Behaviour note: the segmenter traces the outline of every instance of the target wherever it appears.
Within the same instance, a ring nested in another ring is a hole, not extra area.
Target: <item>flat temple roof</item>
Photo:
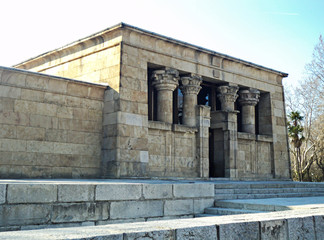
[[[103,30],[86,37],[78,40],[59,48],[44,53],[17,64],[12,67],[17,67],[35,59],[36,59],[67,48],[95,37],[99,36],[110,31],[120,28],[127,28],[148,35],[168,41],[177,44],[196,49],[200,51],[204,52],[234,61],[239,63],[266,71],[281,75],[283,77],[287,77],[289,73],[286,73],[269,68],[247,61],[237,58],[224,54],[208,49],[192,44],[172,38],[159,34],[143,29],[133,26],[122,22]]]

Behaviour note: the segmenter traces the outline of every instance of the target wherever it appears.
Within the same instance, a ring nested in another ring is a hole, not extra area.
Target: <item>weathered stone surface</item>
[[[51,206],[47,204],[22,204],[16,205],[0,205],[0,226],[6,226],[15,225],[22,226],[20,225],[39,224],[43,224],[47,223],[50,219],[51,210]]]
[[[165,201],[164,210],[164,215],[168,216],[173,215],[184,215],[193,214],[193,200],[191,199],[187,199],[189,200],[167,200]]]
[[[260,223],[261,237],[262,240],[270,239],[277,240],[283,240],[288,239],[287,232],[288,228],[287,223],[287,221],[283,220],[274,220],[270,221],[263,221]]]
[[[205,208],[212,207],[214,204],[214,200],[215,202],[214,198],[210,198],[208,199],[194,199],[194,212],[195,214],[199,213],[203,213],[205,209]]]
[[[43,184],[9,184],[7,192],[7,199],[8,203],[46,203],[55,202],[57,199],[57,186],[55,185]]]
[[[187,239],[194,240],[202,240],[200,239],[209,240],[217,240],[217,233],[216,226],[214,225],[210,226],[196,227],[191,228],[177,229],[176,232],[176,239],[179,240],[189,240]]]
[[[141,197],[142,193],[142,185],[140,184],[110,184],[108,185],[97,185],[96,190],[95,200],[99,201],[114,200],[137,200]]]
[[[172,231],[154,231],[150,232],[146,232],[130,233],[125,233],[124,236],[124,240],[144,240],[148,239],[161,240],[174,240],[177,238],[174,238],[174,232]]]
[[[313,217],[307,217],[305,218],[291,218],[287,219],[288,225],[288,236],[289,240],[302,239],[308,240],[315,239],[315,233]]]
[[[6,202],[6,189],[7,185],[3,184],[1,184],[0,187],[0,204],[2,204]]]
[[[214,195],[214,185],[209,183],[203,184],[198,183],[196,184],[174,184],[173,190],[174,192],[174,196],[180,198],[202,197],[213,197]]]
[[[315,228],[316,239],[324,239],[324,216],[314,216]]]
[[[82,222],[92,220],[104,220],[108,219],[109,215],[109,207],[108,203],[65,203],[63,204],[57,204],[53,205],[53,211],[51,216],[51,220],[53,223],[76,222]]]
[[[94,199],[94,193],[95,185],[59,185],[58,188],[58,201],[61,202],[72,202],[89,201],[93,201]]]
[[[246,222],[242,223],[237,223],[223,224],[219,225],[219,239],[222,240],[236,240],[240,239],[249,240],[259,240],[259,223],[257,222]]]
[[[170,184],[146,184],[144,185],[143,186],[143,197],[146,199],[155,199],[168,198],[172,198],[172,185]]]
[[[161,201],[155,201],[151,200],[153,201],[128,201],[116,202],[112,202],[110,206],[110,218],[113,219],[124,219],[131,218],[152,217],[156,217],[163,216],[163,202]]]

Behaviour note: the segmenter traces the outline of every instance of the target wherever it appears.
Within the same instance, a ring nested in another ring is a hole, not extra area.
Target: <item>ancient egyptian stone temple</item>
[[[12,68],[0,67],[0,98],[0,178],[212,178],[245,179],[290,179],[290,173],[282,80],[288,74],[245,61],[122,23],[58,49],[43,54],[16,65]]]

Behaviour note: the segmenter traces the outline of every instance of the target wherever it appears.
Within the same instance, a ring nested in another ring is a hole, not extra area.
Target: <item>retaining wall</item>
[[[144,183],[133,181],[127,183],[127,179],[122,182],[111,180],[108,182],[102,181],[88,181],[84,182],[80,181],[27,181],[3,181],[0,185],[0,230],[4,231],[26,229],[43,228],[55,225],[56,227],[63,226],[99,225],[104,224],[123,222],[145,221],[185,217],[192,217],[196,214],[203,213],[204,209],[213,205],[214,201],[214,183],[182,183],[151,181]]]

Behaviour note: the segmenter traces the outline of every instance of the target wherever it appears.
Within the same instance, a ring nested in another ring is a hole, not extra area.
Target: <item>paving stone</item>
[[[58,185],[58,201],[61,202],[72,202],[89,201],[93,201],[94,199],[94,193],[95,185],[76,185],[72,184],[74,185]]]
[[[133,218],[152,217],[156,217],[163,216],[163,202],[161,201],[157,201],[153,200],[151,201],[128,201],[116,202],[112,202],[110,206],[110,218],[113,219],[126,219]]]
[[[165,201],[164,210],[164,215],[168,216],[173,215],[178,215],[193,214],[193,200],[191,199],[187,199],[189,200],[167,200]]]
[[[195,183],[197,184],[175,184],[173,185],[174,191],[174,196],[177,198],[185,198],[200,197],[198,198],[205,197],[214,197],[214,184],[201,184]]]
[[[6,199],[6,189],[7,185],[5,184],[1,184],[0,187],[0,204],[1,204],[5,203]]]
[[[208,240],[217,240],[217,233],[216,226],[214,225],[210,226],[196,227],[191,228],[177,229],[176,232],[176,239],[179,240],[203,240],[201,239]]]
[[[57,199],[57,186],[52,184],[10,184],[8,185],[7,196],[7,202],[10,203],[46,203],[55,202]]]
[[[103,185],[97,185],[96,190],[95,200],[99,201],[116,200],[136,200],[141,198],[142,194],[142,185],[140,184],[113,184],[105,185],[107,184]]]
[[[174,236],[174,231],[170,231],[154,231],[148,232],[130,233],[125,233],[124,235],[124,239],[122,240],[147,240],[151,239],[158,240],[173,240],[177,239]]]
[[[16,225],[20,226],[23,225],[38,224],[42,224],[46,223],[50,220],[51,206],[48,204],[15,204],[11,205],[0,205],[0,226],[5,226]]]
[[[212,207],[214,204],[214,198],[210,198],[208,199],[194,199],[194,212],[195,214],[199,213],[203,213],[205,209],[205,208]]]
[[[143,195],[145,199],[159,199],[168,198],[172,198],[172,185],[170,184],[144,184],[143,187]]]
[[[287,232],[288,227],[287,225],[287,221],[283,220],[272,220],[270,221],[263,221],[260,223],[261,231],[261,240],[271,240],[269,239],[278,240],[284,240],[288,239]]]
[[[81,222],[93,220],[94,221],[100,220],[104,220],[108,219],[109,215],[109,207],[108,203],[66,203],[62,204],[54,204],[51,219],[52,222],[55,223]]]
[[[303,218],[291,218],[287,219],[288,225],[288,234],[289,240],[302,239],[307,240],[316,239],[315,237],[315,233],[313,217],[307,217]]]
[[[324,216],[314,216],[315,226],[316,239],[321,240],[319,239],[324,239]]]
[[[242,222],[244,223],[239,223],[223,224],[219,225],[219,240],[259,240],[259,223],[257,222]]]

